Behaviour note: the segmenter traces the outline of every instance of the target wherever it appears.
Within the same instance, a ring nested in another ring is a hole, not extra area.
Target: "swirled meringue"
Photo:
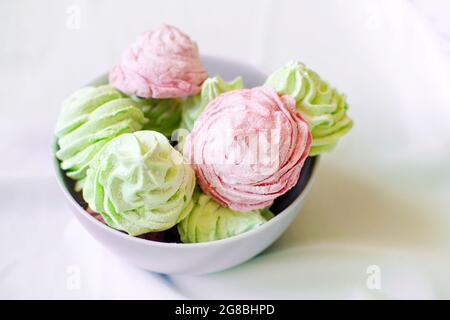
[[[229,82],[224,81],[218,74],[216,77],[206,79],[202,86],[200,94],[188,97],[182,104],[182,114],[181,127],[191,132],[195,122],[210,101],[219,95],[227,91],[243,88],[243,82],[240,76]]]
[[[122,135],[110,141],[98,154],[88,170],[83,192],[83,196],[90,208],[101,215],[107,224],[116,229],[125,231],[134,236],[146,233],[167,230],[184,218],[189,212],[192,205],[191,199],[195,184],[195,176],[191,167],[183,163],[182,155],[177,151],[173,149],[166,137],[157,132],[144,130]]]
[[[127,98],[112,86],[106,85],[97,87],[86,87],[77,91],[68,98],[63,104],[62,110],[57,122],[55,133],[58,140],[59,149],[56,153],[56,157],[61,161],[61,168],[66,171],[67,176],[78,181],[76,185],[77,192],[81,189],[89,165],[94,157],[108,141],[121,134],[140,130],[147,121],[139,107],[132,100]]]
[[[186,138],[184,153],[196,172],[199,185],[203,190],[221,204],[237,211],[244,212],[269,206],[274,199],[286,192],[295,185],[299,177],[301,169],[310,149],[311,137],[307,123],[295,109],[295,101],[290,96],[280,96],[271,88],[258,87],[250,89],[233,90],[220,95],[210,102],[197,121],[192,131]]]
[[[267,222],[274,215],[267,209],[255,210],[244,213],[232,210],[219,204],[210,197],[199,190],[195,190],[193,197],[193,207],[189,214],[177,225],[178,230],[182,242],[189,243],[205,242],[223,239],[237,235],[251,230]]]
[[[353,122],[347,115],[348,106],[345,95],[341,94],[318,76],[319,75],[300,62],[294,61],[287,64],[270,75],[265,84],[275,89],[278,93],[292,96],[296,101],[297,109],[309,123],[313,139],[310,155],[315,155],[329,151],[334,148],[340,137],[347,133],[353,127]]]
[[[140,107],[148,121],[144,126],[142,130],[151,130],[160,132],[170,139],[173,132],[180,127],[182,109],[181,104],[181,99],[144,99],[133,96],[132,98]]]
[[[125,93],[145,98],[170,98],[194,95],[200,92],[201,85],[208,76],[200,60],[197,45],[185,34],[173,26],[164,25],[155,30],[143,33],[137,39],[123,54],[121,60],[111,71],[109,75],[109,80],[112,85]]]

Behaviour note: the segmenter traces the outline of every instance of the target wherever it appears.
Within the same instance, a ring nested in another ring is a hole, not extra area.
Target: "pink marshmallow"
[[[207,77],[207,73],[200,60],[197,45],[185,34],[173,26],[164,25],[155,30],[141,34],[133,44],[125,50],[119,63],[109,72],[109,81],[114,87],[127,94],[147,98],[169,98],[180,97],[198,94],[201,89],[201,85]]]
[[[271,88],[259,87],[251,89],[234,90],[223,94],[211,101],[196,122],[192,132],[187,136],[184,151],[196,172],[198,182],[203,191],[211,196],[218,202],[234,210],[243,212],[266,207],[272,204],[273,200],[285,193],[295,185],[299,178],[300,172],[309,151],[311,143],[311,135],[307,123],[295,109],[295,102],[290,96],[280,96]]]

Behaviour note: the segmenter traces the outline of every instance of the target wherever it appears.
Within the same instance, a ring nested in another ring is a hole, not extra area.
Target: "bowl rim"
[[[113,236],[117,236],[122,238],[126,241],[132,241],[143,245],[170,248],[197,248],[219,246],[242,240],[244,238],[252,236],[262,232],[276,223],[284,216],[289,209],[293,207],[303,200],[309,192],[311,188],[314,179],[317,174],[317,170],[320,160],[320,156],[315,156],[312,164],[311,173],[307,181],[305,186],[299,195],[283,210],[270,220],[258,227],[240,234],[228,238],[211,241],[195,243],[170,243],[144,239],[130,235],[115,229],[97,220],[84,209],[74,198],[66,186],[64,180],[64,171],[61,169],[59,161],[56,156],[56,152],[58,149],[57,138],[55,135],[52,148],[53,154],[53,162],[57,181],[59,186],[71,204],[75,207],[77,211],[84,215],[87,219]],[[200,56],[207,59],[220,60],[229,63],[235,64],[252,69],[262,74],[266,74],[266,72],[257,66],[232,59],[214,55],[205,54]],[[86,86],[92,86],[106,77],[106,72],[89,82]]]

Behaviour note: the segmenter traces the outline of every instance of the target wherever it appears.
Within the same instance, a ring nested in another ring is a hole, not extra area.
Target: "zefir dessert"
[[[110,71],[108,84],[83,88],[76,91],[64,102],[55,130],[58,148],[55,154],[63,171],[74,183],[74,191],[78,193],[86,211],[101,223],[132,236],[153,241],[191,243],[214,241],[232,237],[260,227],[280,212],[275,209],[277,200],[286,195],[301,179],[303,168],[307,159],[332,150],[342,136],[350,130],[353,123],[347,114],[348,106],[345,96],[300,62],[290,62],[269,76],[261,87],[245,88],[245,78],[223,79],[219,74],[208,75],[200,57],[197,44],[187,35],[173,26],[164,25],[154,30],[141,34],[133,44],[125,50],[120,60]],[[185,133],[182,140],[174,141],[180,131]]]

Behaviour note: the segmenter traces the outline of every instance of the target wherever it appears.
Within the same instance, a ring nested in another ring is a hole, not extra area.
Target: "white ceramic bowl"
[[[73,183],[64,174],[60,168],[58,161],[55,157],[55,168],[60,185],[70,205],[71,210],[79,221],[90,234],[107,248],[124,259],[135,265],[151,271],[167,274],[202,274],[220,271],[237,265],[253,257],[265,249],[271,244],[283,233],[299,212],[308,193],[318,165],[318,157],[307,159],[297,186],[275,202],[273,209],[279,212],[273,219],[258,228],[231,238],[210,242],[191,244],[156,242],[130,236],[126,234],[113,229],[101,223],[85,211],[80,202],[79,196],[73,192]],[[254,67],[220,58],[205,56],[202,59],[210,75],[220,74],[225,80],[230,80],[239,75],[243,76],[246,88],[263,84],[266,75]],[[98,85],[106,83],[106,75],[90,83],[89,85]]]

